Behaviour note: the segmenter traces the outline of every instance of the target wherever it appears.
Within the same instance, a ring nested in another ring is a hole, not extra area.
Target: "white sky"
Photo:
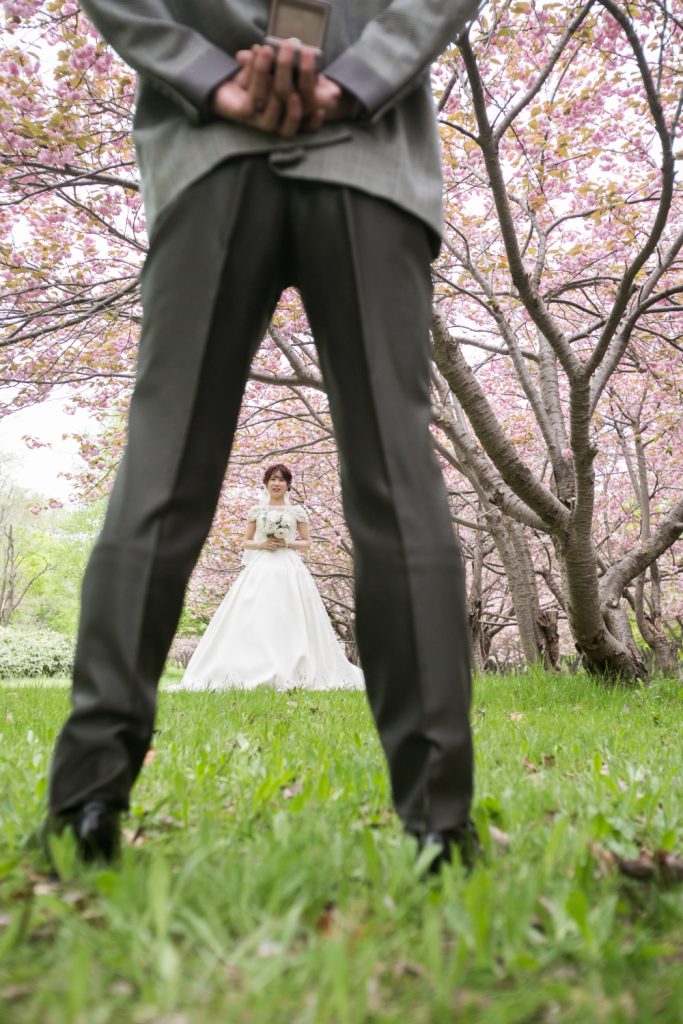
[[[75,441],[62,439],[62,435],[76,430],[85,434],[88,430],[88,414],[66,415],[62,400],[56,397],[39,405],[15,412],[0,420],[0,452],[14,457],[8,472],[18,486],[33,491],[46,497],[68,502],[71,497],[71,484],[59,474],[72,471],[82,465]],[[25,434],[50,444],[45,448],[30,449],[22,439]]]

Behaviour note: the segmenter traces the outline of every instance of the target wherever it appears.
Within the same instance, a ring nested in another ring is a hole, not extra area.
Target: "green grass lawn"
[[[19,682],[0,688],[0,799],[3,845],[0,857],[0,1020],[7,1024],[176,1024],[349,1022],[538,1024],[683,1022],[683,887],[622,877],[617,862],[646,850],[683,854],[683,690],[679,681],[661,680],[642,690],[605,689],[580,676],[557,679],[534,675],[479,680],[473,706],[478,765],[475,815],[490,857],[467,878],[457,865],[429,878],[391,810],[383,759],[362,693],[259,692],[162,693],[153,753],[135,789],[122,861],[117,870],[76,866],[70,842],[58,843],[61,881],[50,879],[45,860],[27,841],[43,814],[48,756],[69,702],[67,689]],[[507,850],[488,831],[492,825],[510,837]]]

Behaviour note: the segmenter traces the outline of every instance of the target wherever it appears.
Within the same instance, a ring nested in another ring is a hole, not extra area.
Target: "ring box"
[[[327,0],[272,0],[267,31],[264,42],[274,48],[276,52],[284,41],[295,40],[313,50],[316,60],[316,67],[319,67],[322,61],[324,41],[328,23],[331,5]]]

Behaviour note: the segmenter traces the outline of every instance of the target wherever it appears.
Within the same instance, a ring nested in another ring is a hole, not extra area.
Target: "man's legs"
[[[453,533],[444,484],[434,454],[429,427],[431,416],[429,391],[430,255],[426,227],[390,204],[349,189],[301,183],[293,187],[293,223],[296,234],[296,281],[302,292],[326,379],[340,452],[345,512],[354,544],[358,642],[370,701],[388,762],[396,808],[407,829],[416,833],[453,830],[467,821],[472,792],[472,751],[469,718],[470,689],[468,636],[462,563]]]
[[[124,809],[150,741],[154,722],[157,683],[180,615],[185,587],[211,523],[224,474],[251,358],[264,333],[285,280],[281,257],[286,209],[279,180],[272,175],[265,160],[226,163],[190,188],[164,216],[153,239],[143,277],[144,318],[136,386],[130,409],[128,446],[116,478],[103,530],[91,557],[84,580],[73,690],[73,709],[58,740],[51,769],[50,810],[58,815],[96,799]]]

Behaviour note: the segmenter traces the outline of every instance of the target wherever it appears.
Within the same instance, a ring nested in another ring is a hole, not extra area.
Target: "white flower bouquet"
[[[276,514],[270,513],[265,517],[264,530],[265,536],[270,539],[286,539],[289,525],[287,517],[281,513]]]

